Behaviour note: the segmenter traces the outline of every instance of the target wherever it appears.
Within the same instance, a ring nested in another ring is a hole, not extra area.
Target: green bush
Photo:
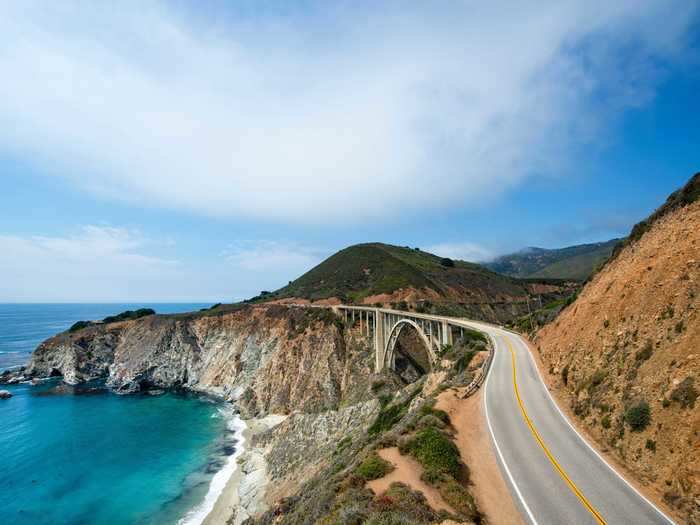
[[[611,427],[611,422],[610,417],[607,413],[601,420],[601,424],[603,428],[608,429]]]
[[[682,408],[695,408],[695,402],[698,397],[698,392],[694,385],[694,378],[689,376],[680,383],[672,392],[669,398],[674,401],[679,402]]]
[[[125,311],[113,316],[104,317],[103,322],[107,324],[121,321],[139,319],[139,318],[156,314],[155,310],[148,308],[143,308],[133,311],[129,310]]]
[[[449,479],[439,484],[438,488],[441,496],[450,506],[460,514],[466,517],[472,521],[479,521],[480,516],[473,498],[462,485],[453,479]]]
[[[371,435],[375,435],[390,429],[406,414],[406,407],[400,404],[382,408],[373,423],[368,429],[368,433]]]
[[[448,414],[444,410],[436,409],[434,407],[434,402],[427,402],[420,407],[419,412],[423,417],[429,415],[433,416],[445,424],[450,424],[450,418]]]
[[[376,435],[390,429],[404,417],[408,411],[408,407],[415,396],[422,390],[417,387],[404,401],[388,406],[383,406],[372,425],[368,429],[368,435]]]
[[[655,453],[656,451],[656,443],[654,440],[648,439],[646,441],[645,448]]]
[[[89,321],[79,321],[75,323],[69,328],[69,332],[72,333],[87,327],[91,324]]]
[[[358,467],[354,473],[366,480],[371,480],[378,479],[383,477],[394,469],[393,465],[382,458],[375,453],[373,453],[363,461]]]
[[[443,258],[440,260],[440,264],[445,267],[449,267],[451,268],[455,266],[454,262],[452,259],[448,258]]]
[[[426,471],[433,471],[450,475],[457,479],[462,475],[464,466],[461,460],[458,448],[445,434],[436,428],[432,427],[428,427],[418,431],[415,436],[411,438],[406,447],[409,453],[417,459]]]
[[[632,431],[639,432],[645,429],[651,423],[651,413],[649,405],[646,401],[641,401],[629,407],[625,413],[625,420],[631,427]]]

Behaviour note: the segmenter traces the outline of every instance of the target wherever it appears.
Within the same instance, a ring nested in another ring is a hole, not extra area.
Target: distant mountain
[[[554,300],[569,295],[572,291],[570,284],[549,281],[541,283],[526,282],[496,273],[478,264],[448,259],[414,248],[394,246],[381,243],[369,243],[351,246],[336,253],[305,274],[278,291],[264,294],[254,301],[295,301],[299,300],[391,305],[457,315],[464,315],[501,322],[527,311],[527,299],[536,295]]]
[[[547,249],[531,247],[512,254],[502,256],[491,262],[485,264],[486,267],[496,272],[513,277],[524,278],[539,278],[584,280],[591,276],[595,270],[608,260],[621,239],[613,239],[606,242],[579,245],[558,249]]]

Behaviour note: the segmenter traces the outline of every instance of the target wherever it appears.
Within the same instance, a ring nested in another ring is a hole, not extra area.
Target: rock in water
[[[12,397],[12,395],[9,391],[5,390],[0,390],[0,399],[8,399]]]

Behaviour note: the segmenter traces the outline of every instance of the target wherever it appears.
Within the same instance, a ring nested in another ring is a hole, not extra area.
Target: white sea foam
[[[207,516],[213,509],[217,500],[223,491],[228,481],[236,470],[237,466],[236,460],[244,451],[245,440],[243,434],[246,426],[243,420],[235,413],[230,406],[224,409],[220,409],[220,414],[228,419],[228,428],[234,433],[236,442],[234,453],[228,457],[225,466],[215,474],[210,483],[208,491],[203,502],[187,513],[183,518],[178,521],[179,525],[201,525]]]

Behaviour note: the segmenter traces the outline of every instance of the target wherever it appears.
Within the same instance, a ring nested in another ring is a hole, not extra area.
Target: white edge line
[[[488,331],[487,334],[491,340],[493,345],[494,357],[484,385],[484,389],[483,402],[487,424],[492,441],[495,447],[501,463],[508,477],[510,482],[516,493],[530,520],[534,525],[538,525],[518,486],[515,481],[513,476],[505,460],[494,434],[489,417],[487,401],[486,402],[487,395],[486,393],[489,381],[495,360],[495,354],[497,346],[495,336],[494,338]]]
[[[602,462],[635,493],[650,506],[661,516],[672,525],[676,525],[674,521],[663,512],[653,503],[642,494],[621,474],[611,465],[605,459],[577,430],[560,408],[554,399],[545,382],[535,361],[529,346],[519,335],[516,335],[517,339],[520,340],[525,347],[527,353],[537,373],[541,383],[551,402],[556,409],[567,424],[579,438],[598,458]]]

